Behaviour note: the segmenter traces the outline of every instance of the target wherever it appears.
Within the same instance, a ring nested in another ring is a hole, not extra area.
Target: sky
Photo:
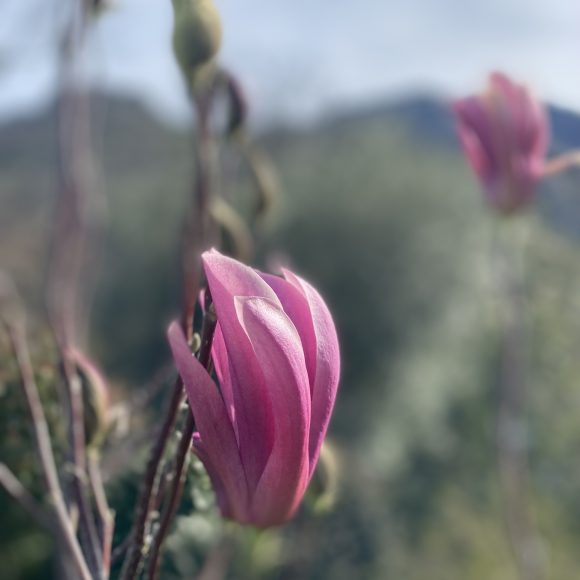
[[[529,84],[540,97],[580,112],[580,0],[215,0],[223,17],[224,41],[220,60],[239,76],[247,90],[255,114],[260,120],[310,120],[331,110],[426,91],[453,97],[479,90],[490,70],[500,69]],[[90,78],[99,85],[137,97],[162,119],[178,124],[187,119],[190,111],[184,87],[171,52],[172,9],[170,0],[115,0],[116,6],[100,18],[90,34],[85,60]],[[55,41],[66,15],[65,0],[0,0],[0,120],[26,114],[47,103],[53,93],[56,75]]]

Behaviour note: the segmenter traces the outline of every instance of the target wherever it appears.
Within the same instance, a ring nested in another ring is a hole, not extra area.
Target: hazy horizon
[[[580,44],[580,5],[573,0],[556,0],[548,6],[543,1],[503,0],[476,1],[444,0],[432,6],[417,0],[394,0],[387,5],[379,0],[329,5],[322,0],[297,0],[292,3],[270,3],[264,0],[217,0],[224,22],[223,64],[240,76],[249,94],[258,121],[285,120],[303,122],[329,111],[424,92],[452,97],[479,89],[491,69],[501,69],[530,84],[539,96],[557,105],[580,111],[580,83],[575,81]],[[189,110],[185,91],[173,59],[170,42],[172,15],[169,0],[147,0],[146,7],[142,0],[117,0],[116,7],[101,17],[89,39],[87,54],[91,79],[103,89],[137,97],[158,116],[177,123],[188,118]],[[55,42],[63,15],[62,1],[4,0],[0,12],[0,118],[6,119],[28,112],[48,101],[54,89],[56,74]]]

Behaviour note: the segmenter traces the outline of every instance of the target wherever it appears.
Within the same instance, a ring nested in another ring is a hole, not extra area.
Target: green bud
[[[239,213],[221,197],[216,197],[212,202],[210,209],[210,214],[216,224],[220,227],[222,235],[222,241],[229,252],[239,260],[246,262],[251,259],[254,250],[251,232]]]
[[[318,464],[313,475],[307,494],[307,502],[315,513],[325,513],[332,509],[336,502],[339,490],[340,462],[337,451],[331,443],[327,440],[322,446]]]
[[[221,45],[222,36],[221,19],[213,0],[173,0],[175,18],[173,36],[173,47],[178,62],[186,78],[194,85],[208,76],[214,70],[214,60]]]

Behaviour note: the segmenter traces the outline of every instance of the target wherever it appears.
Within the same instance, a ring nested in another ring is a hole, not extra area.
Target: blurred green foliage
[[[199,570],[207,554],[219,553],[221,532],[229,539],[224,551],[231,559],[229,577],[239,579],[478,579],[512,580],[516,574],[503,528],[502,507],[497,486],[494,443],[498,366],[496,308],[489,256],[493,226],[472,179],[455,149],[429,142],[387,113],[347,122],[329,122],[300,131],[279,129],[264,136],[261,143],[279,170],[286,197],[259,239],[257,262],[263,268],[283,260],[314,283],[326,297],[340,329],[344,370],[331,436],[339,478],[334,507],[317,512],[308,500],[295,521],[281,530],[258,533],[219,522],[204,473],[194,464],[188,491],[168,545],[163,578],[190,578]],[[117,388],[138,385],[168,358],[163,331],[178,305],[178,264],[176,250],[191,179],[191,139],[156,125],[133,104],[111,100],[105,117],[100,148],[110,202],[110,227],[92,324],[92,354],[101,361]],[[580,562],[576,547],[580,534],[580,468],[575,460],[580,444],[580,358],[575,354],[580,340],[580,253],[576,243],[551,230],[538,215],[523,216],[530,233],[526,252],[530,372],[531,489],[545,543],[550,579],[575,578]],[[14,273],[30,304],[38,306],[54,172],[50,156],[38,152],[50,148],[49,123],[8,129],[21,136],[9,145],[0,137],[0,180],[1,212],[0,263]],[[10,578],[26,578],[24,566],[47,556],[47,542],[2,495],[5,513],[0,556]],[[117,540],[127,532],[145,453],[134,454],[131,468],[108,486],[117,515]],[[251,177],[227,149],[224,194],[242,210],[251,204]],[[3,370],[0,426],[17,413],[4,401],[15,388]],[[157,400],[142,428],[151,430],[170,386]],[[29,165],[9,153],[22,142],[32,151]],[[1,436],[1,454],[6,457],[12,439]],[[15,558],[17,540],[29,556]]]
[[[18,476],[22,483],[42,504],[46,502],[44,483],[34,446],[28,416],[28,410],[20,384],[20,378],[6,337],[2,334],[0,341],[0,459]],[[1,570],[4,577],[28,579],[41,578],[52,551],[52,540],[44,530],[37,529],[35,522],[3,492],[0,496],[0,508],[4,525],[0,527],[0,551],[2,562]],[[54,362],[54,352],[45,334],[39,333],[35,338],[35,347],[32,353],[36,381],[44,406],[49,429],[54,439],[55,458],[58,465],[64,464],[64,425],[57,387],[58,383]]]

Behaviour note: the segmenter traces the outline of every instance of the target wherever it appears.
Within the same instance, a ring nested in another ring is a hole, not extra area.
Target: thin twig
[[[131,538],[120,577],[123,580],[131,580],[135,577],[142,555],[142,548],[152,502],[154,500],[159,481],[159,469],[167,443],[173,430],[180,406],[184,398],[182,381],[178,376],[173,390],[173,394],[166,413],[164,421],[151,451],[144,475],[140,494],[135,513],[135,519],[130,538]]]
[[[176,456],[173,477],[170,483],[169,497],[167,500],[167,504],[161,518],[157,532],[154,537],[150,552],[148,565],[147,578],[152,579],[157,577],[160,563],[161,548],[177,510],[179,502],[182,496],[183,492],[193,436],[195,429],[195,422],[193,416],[190,411],[186,419],[186,423],[182,432]]]
[[[187,340],[191,340],[193,332],[192,323],[201,280],[201,263],[199,257],[205,249],[212,235],[211,229],[210,211],[212,195],[212,173],[214,152],[209,118],[213,92],[213,86],[206,94],[194,95],[192,98],[196,108],[198,124],[196,135],[195,175],[193,209],[184,222],[182,241],[182,251],[183,255],[182,266],[183,274],[182,285],[183,291],[182,324]]]
[[[47,512],[44,509],[28,491],[8,467],[4,463],[0,463],[0,484],[11,497],[20,504],[23,509],[34,519],[39,526],[50,532],[54,529],[54,523]]]
[[[59,480],[48,427],[34,377],[27,344],[22,330],[13,326],[7,326],[8,333],[11,345],[20,374],[23,389],[30,415],[35,443],[45,481],[55,512],[60,531],[64,541],[72,556],[80,577],[84,580],[93,580],[81,549],[68,514]]]
[[[62,364],[62,373],[65,383],[69,406],[69,428],[73,465],[73,471],[71,485],[77,507],[79,511],[79,535],[82,547],[93,575],[104,577],[102,553],[91,505],[87,493],[87,483],[88,477],[84,425],[84,414],[81,382],[78,374],[65,355]]]
[[[106,496],[99,463],[99,456],[95,453],[90,453],[88,457],[88,472],[100,522],[100,535],[102,551],[102,559],[105,578],[109,578],[111,563],[111,555],[114,526],[114,517],[112,512],[109,507]]]

